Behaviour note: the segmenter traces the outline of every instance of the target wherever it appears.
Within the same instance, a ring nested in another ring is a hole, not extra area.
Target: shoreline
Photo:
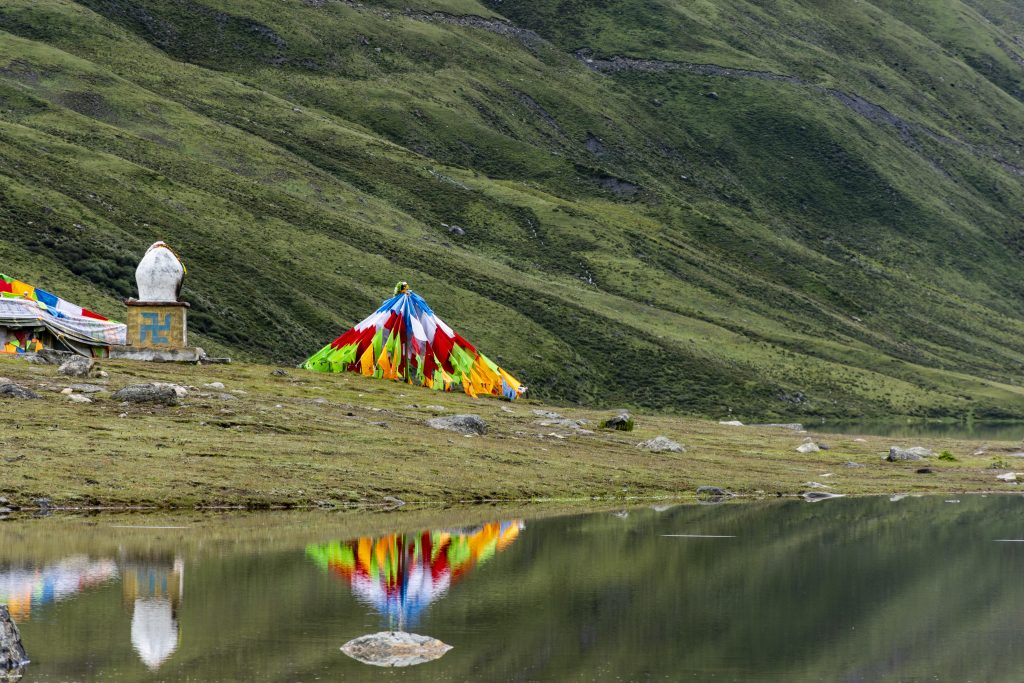
[[[719,486],[750,500],[774,499],[819,490],[843,495],[1004,493],[1019,491],[1018,485],[997,480],[996,475],[1024,466],[1020,443],[933,437],[898,438],[828,433],[767,426],[730,426],[703,419],[634,413],[635,431],[601,429],[600,422],[619,411],[549,406],[530,399],[513,402],[451,394],[349,374],[331,375],[252,364],[196,366],[99,360],[91,378],[59,376],[56,367],[0,358],[0,375],[40,395],[39,399],[0,398],[5,427],[0,434],[0,497],[23,510],[132,510],[387,509],[398,504],[463,505],[605,502],[669,500],[693,501],[698,486]],[[111,393],[129,384],[163,382],[187,387],[185,396],[168,405],[118,402]],[[466,434],[432,428],[427,420],[464,414],[479,415],[486,432]],[[955,462],[931,457],[914,462],[883,462],[890,447],[924,446],[937,454],[948,450]],[[660,436],[683,446],[684,452],[649,450],[642,445]],[[76,402],[60,392],[75,384],[92,384],[87,402]],[[824,449],[802,454],[795,449],[810,440]],[[108,377],[94,377],[101,367]]]
[[[46,507],[18,506],[7,513],[0,513],[0,521],[47,517],[86,518],[120,515],[159,515],[182,516],[194,513],[198,514],[321,513],[382,515],[386,514],[431,511],[460,512],[476,511],[490,507],[498,510],[513,508],[525,513],[533,509],[542,510],[553,506],[558,511],[570,514],[596,509],[629,509],[647,507],[660,503],[670,506],[714,506],[726,504],[747,504],[795,501],[814,503],[832,499],[889,498],[967,496],[991,497],[1022,495],[1024,488],[1004,490],[930,490],[926,492],[894,493],[843,493],[827,498],[807,500],[802,493],[783,493],[776,495],[733,494],[718,500],[705,501],[691,494],[675,496],[597,497],[566,499],[494,499],[477,501],[413,500],[396,506],[383,503],[352,503],[335,506],[281,504],[262,506],[204,506],[180,507],[155,505],[145,506],[50,506]]]

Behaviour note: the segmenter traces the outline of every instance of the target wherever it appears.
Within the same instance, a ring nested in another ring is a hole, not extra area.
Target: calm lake
[[[538,518],[483,507],[463,512],[404,512],[382,515],[310,513],[253,515],[14,520],[0,523],[0,602],[11,605],[31,661],[22,680],[29,681],[596,681],[1018,681],[1024,664],[1024,543],[1004,542],[1024,538],[1024,496],[960,497],[959,504],[933,498],[886,498],[673,507]],[[442,640],[454,648],[435,661],[399,670],[361,664],[338,649],[353,637],[397,627]]]

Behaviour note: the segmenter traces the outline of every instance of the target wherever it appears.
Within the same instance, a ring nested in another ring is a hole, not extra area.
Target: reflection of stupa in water
[[[403,629],[416,623],[420,614],[431,603],[445,594],[449,587],[477,565],[484,562],[514,541],[525,526],[520,519],[508,522],[491,523],[466,531],[424,531],[412,534],[393,534],[378,538],[365,537],[349,541],[307,546],[307,555],[323,568],[347,580],[358,599],[371,605],[387,618],[390,628]]]
[[[177,612],[181,604],[183,593],[184,561],[180,558],[167,558],[160,559],[128,559],[122,562],[122,580],[124,603],[132,606],[131,642],[143,663],[152,670],[159,668],[173,653],[179,645],[180,633],[177,620]]]
[[[70,597],[88,588],[97,586],[118,576],[118,568],[112,559],[93,560],[83,555],[76,555],[42,567],[0,568],[0,604],[7,604],[13,619],[17,622],[29,619],[34,608]]]

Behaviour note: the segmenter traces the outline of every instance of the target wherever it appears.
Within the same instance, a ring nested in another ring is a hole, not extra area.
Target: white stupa
[[[150,246],[137,268],[136,272],[139,300],[145,302],[177,302],[186,270],[175,253],[161,240]]]

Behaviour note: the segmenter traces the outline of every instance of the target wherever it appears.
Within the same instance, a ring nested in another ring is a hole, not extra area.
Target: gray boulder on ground
[[[115,401],[137,403],[154,403],[166,405],[177,405],[179,397],[174,385],[158,383],[150,383],[148,384],[136,384],[127,386],[115,392],[112,397]]]
[[[63,362],[58,369],[58,373],[62,375],[74,377],[87,377],[93,368],[94,362],[91,358],[75,355]]]
[[[843,467],[853,469],[862,468],[866,467],[863,464],[851,461],[849,461],[845,463],[844,462]]]
[[[903,461],[916,461],[935,455],[932,451],[923,447],[914,447],[905,449],[897,447],[891,447],[889,453],[884,459],[890,462]]]
[[[105,387],[93,384],[73,384],[69,387],[73,392],[84,393],[96,393],[105,391]]]
[[[601,422],[600,427],[621,431],[633,431],[635,424],[633,419],[628,412],[624,412]]]
[[[451,431],[464,434],[484,435],[487,431],[487,426],[485,421],[477,415],[471,414],[437,417],[427,420],[427,425],[435,429]]]
[[[38,399],[40,396],[31,390],[14,383],[9,382],[0,385],[0,398]]]
[[[453,648],[437,639],[421,635],[398,631],[399,632],[382,632],[358,637],[346,643],[340,648],[343,653],[365,664],[383,667],[402,667],[420,664],[436,660]]]
[[[572,429],[578,428],[589,423],[585,420],[575,420],[568,418],[550,418],[552,419],[538,420],[537,424],[541,426],[554,427],[566,427]]]
[[[55,365],[59,366],[68,360],[78,355],[68,351],[63,351],[55,349],[42,349],[35,354],[34,358],[34,362],[41,364]]]
[[[654,438],[640,443],[637,446],[654,452],[673,452],[682,453],[686,452],[685,448],[678,443],[663,436],[658,436]]]
[[[20,633],[17,626],[13,620],[6,605],[0,605],[0,680],[18,680],[14,678],[7,678],[11,674],[18,674],[29,662],[28,658],[22,643]]]
[[[735,494],[727,490],[717,486],[699,486],[696,491],[696,496],[698,503],[706,505],[711,504],[718,504],[723,503],[734,496]]]

